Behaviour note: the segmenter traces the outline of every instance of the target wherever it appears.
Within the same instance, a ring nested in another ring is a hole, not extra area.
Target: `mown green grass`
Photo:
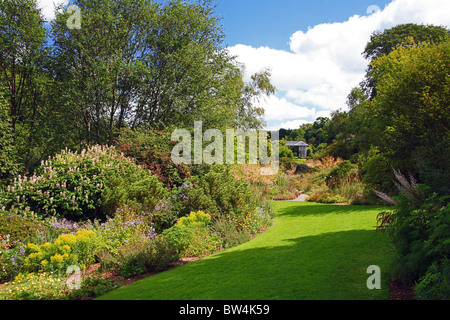
[[[247,243],[188,264],[142,280],[128,286],[122,287],[99,298],[110,300],[282,300],[348,300],[389,299],[388,283],[390,266],[394,258],[386,235],[375,232],[377,214],[383,208],[368,206],[342,206],[295,202],[273,202],[273,207],[277,214],[274,224],[269,230]],[[367,268],[372,265],[378,265],[381,269],[382,290],[368,290],[366,283],[368,277]]]

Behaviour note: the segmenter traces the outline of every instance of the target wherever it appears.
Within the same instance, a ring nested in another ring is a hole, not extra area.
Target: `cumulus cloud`
[[[39,7],[42,9],[42,13],[46,21],[50,21],[54,19],[55,17],[54,11],[56,6],[57,6],[61,4],[66,5],[69,3],[69,0],[38,0],[37,2]]]
[[[266,110],[266,120],[270,123],[274,120],[278,120],[279,125],[301,123],[301,121],[310,120],[312,115],[316,117],[327,115],[333,110],[346,107],[345,102],[347,96],[353,87],[357,86],[364,76],[368,63],[362,55],[372,33],[377,30],[382,31],[400,24],[409,23],[440,25],[446,27],[450,26],[450,0],[395,0],[385,7],[366,16],[353,15],[347,21],[332,23],[325,23],[314,26],[305,31],[300,30],[292,34],[290,38],[290,51],[277,50],[266,47],[255,48],[244,45],[237,45],[230,48],[230,52],[237,56],[238,60],[246,66],[247,76],[267,67],[272,70],[272,81],[278,90],[277,97],[266,101],[263,105]]]

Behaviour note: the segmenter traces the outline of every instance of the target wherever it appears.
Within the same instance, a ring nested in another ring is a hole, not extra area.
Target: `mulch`
[[[409,284],[405,284],[403,283],[399,280],[394,280],[389,283],[390,290],[390,299],[388,300],[417,300],[416,296],[414,292],[414,286]]]

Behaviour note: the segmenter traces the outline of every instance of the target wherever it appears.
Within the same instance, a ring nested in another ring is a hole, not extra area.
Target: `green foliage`
[[[373,63],[372,74],[377,83],[377,95],[372,104],[371,108],[378,127],[382,127],[382,134],[378,139],[377,145],[390,161],[392,165],[401,169],[409,169],[423,181],[432,182],[437,191],[444,195],[449,188],[448,174],[444,164],[448,162],[444,150],[448,150],[449,113],[450,97],[449,73],[450,55],[450,40],[436,45],[425,43],[415,44],[405,47],[399,47],[388,55],[376,59]],[[433,157],[433,161],[422,161],[429,156]],[[441,179],[435,180],[440,176],[432,173],[442,173]],[[422,165],[417,166],[420,160]],[[440,152],[435,148],[439,146]]]
[[[163,131],[158,131],[150,129],[141,129],[133,130],[123,129],[116,141],[117,150],[127,156],[136,159],[137,163],[146,169],[150,170],[166,187],[170,188],[175,185],[180,186],[183,180],[189,177],[191,169],[186,165],[175,165],[171,159],[171,152],[176,143],[171,141],[171,133],[169,128]]]
[[[67,288],[65,282],[61,279],[59,275],[46,272],[41,273],[24,273],[17,276],[13,282],[7,283],[0,293],[0,299],[11,300],[48,300],[61,299],[64,295]]]
[[[415,281],[424,276],[428,268],[450,254],[450,205],[448,196],[441,197],[437,194],[431,192],[429,187],[417,184],[413,179],[409,180],[398,172],[395,172],[398,181],[397,185],[401,193],[396,199],[390,199],[384,194],[378,193],[382,198],[396,204],[391,212],[380,213],[380,227],[389,232],[398,255],[398,262],[393,268],[396,275],[406,281]]]
[[[64,234],[59,236],[55,242],[51,243],[48,242],[42,245],[38,245],[31,243],[27,244],[26,252],[27,256],[24,264],[29,271],[40,271],[65,273],[68,267],[72,265],[77,265],[84,269],[91,265],[95,260],[95,254],[99,251],[99,246],[97,240],[97,235],[94,231],[81,229],[75,234]]]
[[[283,159],[294,159],[294,154],[292,150],[286,145],[286,141],[282,140],[280,140],[279,145],[279,156],[280,160]]]
[[[99,275],[94,274],[82,278],[81,283],[79,289],[71,290],[65,294],[64,299],[73,300],[85,300],[94,298],[102,295],[106,293],[119,287],[119,285],[110,279],[106,279]]]
[[[450,35],[450,31],[444,27],[440,26],[426,25],[419,25],[411,23],[407,24],[401,24],[392,28],[384,30],[383,32],[377,31],[373,33],[369,42],[367,44],[363,56],[371,62],[375,60],[376,58],[388,55],[399,46],[410,46],[412,39],[415,43],[428,42],[435,44],[448,40]],[[371,98],[375,97],[377,93],[376,86],[377,82],[370,74],[372,67],[369,66],[365,81],[361,85]]]
[[[392,192],[394,188],[392,181],[394,177],[393,172],[392,174],[391,164],[384,154],[379,152],[376,148],[371,150],[365,155],[361,155],[358,159],[358,165],[360,172],[362,176],[362,181],[368,185],[369,187],[374,188],[383,192]]]
[[[11,120],[10,115],[0,91],[0,189],[4,187],[7,181],[17,174],[19,170],[19,166],[16,147],[14,144],[14,140],[12,132],[11,124]]]
[[[424,276],[421,278],[415,286],[415,291],[416,295],[419,300],[450,300],[450,264],[448,258],[446,258],[441,261],[437,263],[436,262],[431,265]]]
[[[110,176],[105,181],[105,187],[102,193],[103,212],[108,215],[113,215],[121,206],[130,206],[147,213],[152,212],[161,199],[165,198],[168,193],[156,176],[152,175],[150,171],[143,170],[136,166],[131,166],[119,174]]]
[[[122,156],[113,147],[99,146],[94,146],[79,153],[63,150],[54,157],[42,162],[41,165],[31,177],[18,176],[11,185],[6,188],[2,195],[5,199],[6,210],[15,211],[31,211],[42,216],[54,215],[76,221],[92,219],[103,219],[108,215],[112,215],[120,205],[138,205],[140,209],[150,211],[155,207],[159,200],[165,196],[165,191],[161,183],[147,171],[143,170],[131,160]]]
[[[186,216],[193,212],[201,210],[211,215],[214,220],[219,217],[223,217],[236,221],[238,225],[243,224],[246,219],[255,214],[257,207],[254,196],[248,182],[234,177],[227,166],[218,165],[212,167],[210,171],[202,176],[196,176],[186,180],[184,184],[179,188],[175,188],[172,193],[173,207],[180,217]]]
[[[34,221],[30,219],[10,213],[3,212],[2,214],[0,211],[0,236],[8,236],[8,241],[9,247],[13,247],[17,244],[23,243],[24,242],[37,232],[41,232],[47,228],[43,223],[38,221]]]
[[[345,160],[341,162],[340,162],[337,167],[334,168],[326,178],[325,180],[327,184],[331,188],[340,184],[340,180],[346,177],[353,168],[353,166],[349,160]]]
[[[166,268],[172,263],[178,260],[179,256],[174,247],[163,237],[159,236],[152,238],[136,238],[119,246],[115,252],[103,251],[99,256],[101,267],[105,270],[111,270],[116,271],[124,278],[149,272],[157,271],[161,271]]]
[[[214,235],[210,230],[209,225],[211,222],[211,216],[201,211],[193,212],[187,217],[181,217],[173,227],[163,232],[163,238],[171,244],[181,256],[202,256],[210,254],[218,249],[219,243]]]

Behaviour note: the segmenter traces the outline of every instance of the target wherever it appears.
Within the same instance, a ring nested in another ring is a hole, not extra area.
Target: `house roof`
[[[300,147],[308,147],[309,145],[302,141],[287,141],[286,144],[287,146]]]

